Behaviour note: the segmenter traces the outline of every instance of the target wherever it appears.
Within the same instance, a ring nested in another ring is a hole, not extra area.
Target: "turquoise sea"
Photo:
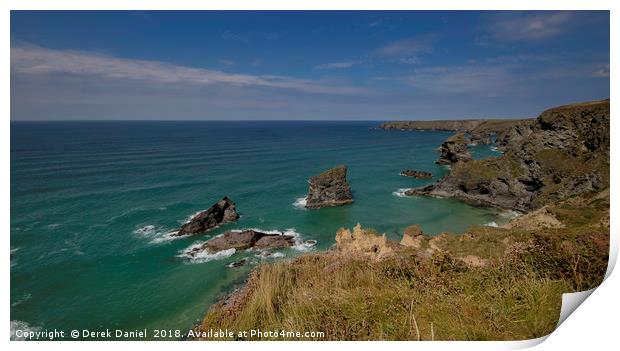
[[[388,131],[375,129],[379,122],[271,122],[11,122],[11,222],[10,235],[11,257],[11,326],[33,330],[58,329],[179,329],[184,332],[199,320],[211,303],[244,281],[250,269],[260,262],[287,258],[309,250],[326,250],[333,244],[336,229],[362,223],[398,240],[405,226],[418,222],[426,233],[457,232],[472,224],[502,223],[507,216],[495,210],[469,206],[454,200],[403,196],[401,190],[435,181],[447,173],[449,169],[433,164],[437,157],[436,149],[451,133]],[[318,240],[317,246],[286,249],[268,258],[257,257],[258,252],[238,252],[231,255],[205,256],[192,260],[183,257],[184,250],[226,230],[242,228],[288,231],[304,239]],[[340,164],[346,164],[355,203],[344,207],[306,210],[297,205],[306,192],[308,177]],[[192,214],[207,208],[223,196],[228,196],[236,202],[241,217],[238,222],[221,227],[205,235],[169,240],[165,233],[175,230]],[[406,168],[429,171],[434,174],[433,180],[418,180],[400,176],[399,172]],[[472,150],[476,158],[498,156],[488,146],[479,146]],[[227,264],[249,256],[252,263],[239,269],[226,268]]]

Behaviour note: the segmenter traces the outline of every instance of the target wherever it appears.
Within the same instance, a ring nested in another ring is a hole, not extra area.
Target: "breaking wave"
[[[134,230],[133,233],[138,236],[145,238],[150,239],[149,243],[157,244],[170,241],[175,240],[182,237],[172,235],[177,233],[177,231],[171,231],[167,229],[153,225],[145,225]]]
[[[41,329],[38,327],[34,327],[23,321],[12,320],[10,323],[10,340],[19,341],[29,340],[22,336],[24,335],[22,334],[35,333]],[[17,335],[17,331],[20,331],[19,336]]]
[[[407,191],[411,189],[412,188],[401,188],[393,192],[392,193],[392,194],[398,197],[407,197],[406,192]]]
[[[301,198],[297,198],[293,204],[294,207],[298,209],[305,209],[305,207],[307,203],[307,198],[305,197],[299,197]]]
[[[215,260],[222,259],[232,256],[237,250],[233,248],[216,252],[217,253],[209,254],[206,250],[202,250],[202,247],[205,241],[198,241],[187,248],[179,252],[180,253],[176,256],[185,260],[189,263],[203,263]]]

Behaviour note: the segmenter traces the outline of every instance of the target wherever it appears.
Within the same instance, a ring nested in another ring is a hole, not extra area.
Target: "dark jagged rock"
[[[266,249],[277,248],[290,247],[294,245],[295,241],[294,237],[287,235],[273,235],[267,234],[262,237],[255,243],[254,247],[258,249]]]
[[[193,217],[192,217],[190,221],[184,224],[174,236],[189,235],[206,232],[222,224],[223,224],[235,221],[239,218],[239,214],[237,212],[235,204],[232,200],[227,197],[224,197],[219,201],[208,209],[199,213]]]
[[[253,230],[246,230],[242,231],[229,231],[206,242],[202,247],[202,249],[207,250],[208,253],[213,253],[229,249],[244,250],[252,248],[265,249],[288,247],[293,246],[295,243],[294,237],[289,235],[279,234],[269,234]]]
[[[499,136],[501,141],[506,143],[504,156],[455,164],[452,168],[450,174],[432,186],[413,189],[407,192],[408,196],[425,194],[435,196],[454,197],[473,204],[512,209],[524,212],[531,211],[551,202],[603,189],[609,186],[610,149],[609,134],[610,108],[609,100],[605,100],[557,107],[544,111],[534,122],[526,122],[515,125]]]
[[[342,165],[331,169],[309,179],[309,191],[306,200],[306,208],[312,208],[310,209],[325,207],[345,205],[353,202],[353,198],[346,178],[347,170],[346,166]]]
[[[445,140],[439,148],[440,156],[436,163],[441,164],[450,165],[459,162],[464,162],[473,159],[467,147],[468,142],[463,132],[454,135]]]
[[[432,178],[432,174],[429,172],[423,171],[419,171],[407,169],[403,170],[400,174],[401,176],[412,177],[418,179],[428,179]]]

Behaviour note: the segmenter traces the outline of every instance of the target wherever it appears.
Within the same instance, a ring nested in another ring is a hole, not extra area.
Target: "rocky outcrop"
[[[418,249],[421,248],[422,242],[424,238],[424,233],[419,225],[415,224],[406,228],[404,232],[403,237],[400,242],[400,245],[411,247]]]
[[[432,178],[432,174],[429,172],[423,171],[419,171],[407,169],[406,169],[400,172],[401,177],[402,176],[411,177],[418,179],[428,179]]]
[[[208,241],[203,245],[203,249],[206,249],[208,253],[214,253],[220,251],[231,249],[240,250],[244,250],[252,248],[267,249],[280,248],[293,246],[295,243],[295,239],[293,236],[281,234],[269,234],[253,230],[246,230],[242,231],[229,231]]]
[[[345,205],[353,202],[351,190],[346,178],[347,172],[347,167],[343,165],[331,169],[309,179],[309,191],[306,199],[306,203],[305,207],[312,209],[325,207]]]
[[[193,217],[192,217],[190,221],[184,224],[174,236],[191,235],[206,232],[222,224],[233,222],[239,218],[235,203],[226,196],[206,210],[199,213]]]
[[[192,257],[204,251],[211,254],[226,250],[234,249],[238,251],[254,248],[263,250],[290,247],[295,245],[295,239],[292,235],[276,234],[269,234],[249,229],[241,231],[229,231],[209,240],[202,245],[192,248],[191,251],[185,252],[188,256]]]
[[[336,232],[336,250],[347,255],[363,255],[378,259],[384,258],[393,253],[393,243],[388,240],[385,234],[381,235],[371,230],[366,230],[362,229],[359,223],[352,230],[342,228]]]
[[[439,149],[440,156],[436,163],[439,164],[450,165],[459,162],[464,162],[473,159],[467,147],[468,142],[465,137],[464,133],[457,133],[444,141],[441,145]]]
[[[610,153],[609,134],[610,109],[609,100],[605,100],[558,107],[545,111],[533,122],[521,123],[513,126],[500,137],[501,140],[508,140],[503,157],[457,163],[453,166],[449,175],[433,185],[410,190],[406,194],[415,195],[425,194],[435,196],[454,197],[473,204],[512,209],[523,212],[527,212],[541,207],[550,202],[606,188],[609,184],[609,157]]]

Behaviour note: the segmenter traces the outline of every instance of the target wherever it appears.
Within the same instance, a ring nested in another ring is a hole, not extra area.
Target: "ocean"
[[[325,250],[333,245],[336,229],[360,224],[385,233],[390,239],[399,240],[408,225],[418,223],[426,233],[434,235],[444,231],[459,232],[474,224],[500,224],[507,221],[506,213],[486,208],[473,207],[451,199],[403,196],[403,190],[436,181],[450,170],[435,164],[437,148],[451,133],[433,132],[382,131],[376,128],[379,122],[274,122],[11,122],[11,222],[10,235],[11,257],[11,326],[36,330],[55,328],[62,330],[116,328],[125,329],[179,329],[185,332],[198,321],[213,302],[242,283],[257,263],[289,258],[304,252]],[[182,254],[185,250],[227,230],[244,228],[279,231],[296,235],[301,240],[318,240],[315,247],[297,246],[264,258],[257,252],[232,252],[189,259]],[[309,177],[340,164],[348,165],[348,178],[356,202],[342,207],[307,210],[302,205]],[[235,201],[242,218],[237,222],[220,227],[207,234],[171,240],[166,234],[176,229],[193,214],[210,206],[225,195]],[[407,168],[432,172],[433,180],[419,180],[400,176],[398,172]],[[487,146],[476,146],[471,149],[476,159],[499,155]],[[251,264],[235,269],[226,266],[246,256]]]

